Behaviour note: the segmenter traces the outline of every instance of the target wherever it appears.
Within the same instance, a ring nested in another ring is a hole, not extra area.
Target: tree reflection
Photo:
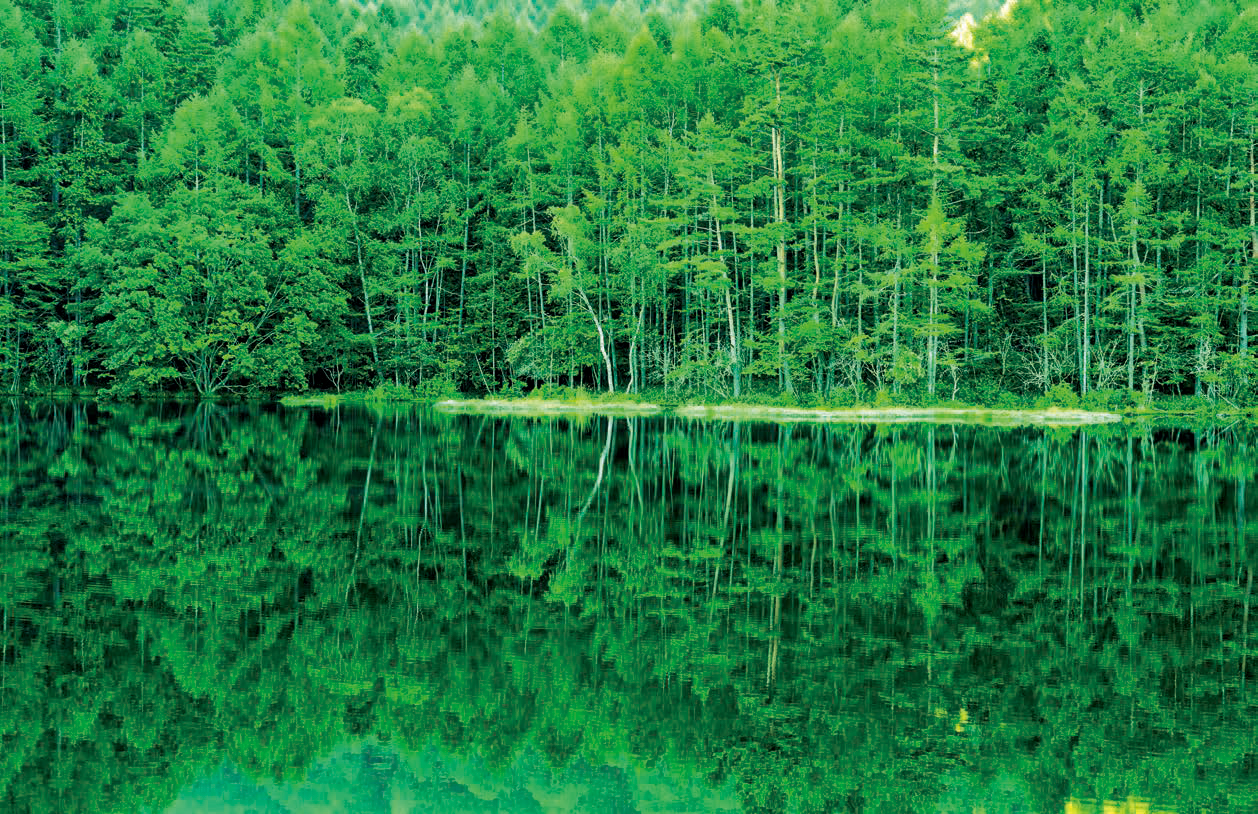
[[[0,533],[7,565],[0,574],[0,703],[4,808],[15,811],[130,811],[166,806],[185,785],[228,762],[253,779],[295,780],[349,744],[389,743],[374,759],[397,765],[438,748],[444,761],[473,761],[453,787],[592,809],[633,808],[643,791],[625,778],[663,772],[685,788],[732,789],[745,811],[1089,810],[1087,800],[1158,800],[1151,810],[1247,810],[1257,804],[1251,625],[1254,442],[1246,428],[1138,428],[1097,430],[730,424],[661,419],[510,420],[413,412],[327,414],[261,409],[5,404],[1,437]]]

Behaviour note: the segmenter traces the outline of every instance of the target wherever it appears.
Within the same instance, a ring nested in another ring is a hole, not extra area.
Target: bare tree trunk
[[[936,322],[938,311],[938,280],[940,255],[937,249],[938,241],[932,240],[931,269],[929,284],[929,324],[927,339],[928,394],[933,397],[936,389],[938,342]],[[939,168],[939,131],[940,125],[938,51],[933,52],[933,113],[931,203],[938,202]]]
[[[781,111],[780,73],[775,73],[774,78],[776,103],[775,122],[771,130],[771,139],[774,182],[774,219],[780,230],[776,250],[776,255],[779,284],[778,342],[780,382],[786,392],[793,395],[794,391],[789,361],[786,351],[786,330],[787,272],[785,227],[786,216],[785,201],[785,179],[782,134],[776,123]]]
[[[354,224],[354,230],[357,264],[363,296],[364,308],[368,329],[373,359],[377,377],[381,374],[376,339],[373,326],[369,291],[367,287],[361,237],[356,213],[352,206],[348,190],[345,190],[345,202]]]
[[[5,113],[7,109],[7,105],[3,104],[3,100],[0,96],[0,183],[8,184],[7,169],[7,123]]]
[[[1086,339],[1086,333],[1081,329],[1082,321],[1080,312],[1079,267],[1078,242],[1076,232],[1077,223],[1076,210],[1076,184],[1074,168],[1072,167],[1071,191],[1070,196],[1071,219],[1072,300],[1075,311],[1074,318],[1074,326],[1075,344],[1079,368],[1080,394],[1086,390],[1086,368],[1084,364],[1083,344]]]
[[[818,199],[816,194],[817,172],[815,150],[812,165],[812,178],[813,188],[811,206],[812,222],[811,247],[813,260],[814,278],[810,299],[812,314],[812,320],[819,333],[820,320],[819,301],[821,281],[821,258],[823,250],[819,226]],[[814,371],[814,384],[816,392],[823,392],[823,380],[824,354],[818,351],[814,353],[813,361]]]
[[[463,235],[463,249],[462,253],[459,288],[458,330],[461,337],[463,327],[465,308],[464,304],[465,290],[465,284],[468,262],[469,237],[471,214],[470,189],[470,144],[465,141],[465,207],[463,215],[464,222]]]
[[[1090,303],[1090,199],[1085,196],[1084,229],[1084,270],[1083,293],[1084,298],[1083,317],[1082,372],[1080,386],[1081,394],[1086,394],[1089,389],[1090,361],[1090,328],[1089,323],[1091,307]]]
[[[580,301],[594,323],[599,339],[599,350],[605,364],[607,387],[608,392],[614,392],[613,368],[607,345],[606,337],[601,320],[585,292],[583,288],[577,288],[576,292]]]
[[[1255,183],[1255,150],[1254,131],[1251,125],[1249,149],[1250,179],[1249,213],[1251,244],[1251,262],[1245,264],[1242,276],[1238,319],[1239,329],[1239,354],[1243,371],[1248,353],[1248,320],[1250,279],[1253,265],[1258,263],[1258,208],[1256,208]]]
[[[733,280],[726,269],[729,284],[725,287],[724,296],[730,343],[729,352],[733,392],[735,398],[740,397],[741,372],[736,321],[731,294]],[[719,220],[713,217],[716,241],[716,248],[724,266],[722,226]],[[710,185],[715,188],[714,175],[712,170],[709,166],[708,180]],[[715,213],[717,203],[714,191],[711,203],[713,213]]]
[[[1042,253],[1041,260],[1041,282],[1042,289],[1041,293],[1042,339],[1042,376],[1044,393],[1048,392],[1050,375],[1048,357],[1049,336],[1048,303],[1048,281],[1046,263],[1046,256]],[[1045,244],[1047,252],[1047,238]]]

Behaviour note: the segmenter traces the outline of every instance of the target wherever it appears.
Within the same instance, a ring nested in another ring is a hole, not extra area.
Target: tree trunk
[[[607,345],[606,338],[602,322],[583,289],[577,289],[578,296],[582,304],[591,317],[596,329],[599,339],[599,349],[605,365],[607,388],[609,393],[615,392],[614,387],[613,368]]]
[[[817,172],[815,153],[812,165],[812,181],[813,185],[811,213],[813,219],[811,241],[814,275],[811,298],[812,321],[820,333],[820,321],[819,302],[821,279],[821,256],[823,252],[820,235],[819,224],[818,200],[816,194]],[[824,355],[818,350],[813,357],[814,375],[814,384],[816,392],[822,392],[823,380]]]
[[[470,193],[470,145],[465,141],[465,207],[463,215],[464,222],[463,235],[463,247],[461,264],[459,288],[458,325],[459,336],[461,337],[463,328],[465,307],[464,308],[465,282],[467,273],[470,223],[471,216]]]
[[[724,298],[730,343],[729,352],[733,393],[734,398],[740,397],[740,383],[741,370],[738,346],[736,319],[731,294],[733,286],[733,279],[726,267],[727,280],[728,284],[724,291]],[[723,250],[723,239],[721,223],[715,216],[717,202],[714,190],[711,202],[715,232],[717,253],[721,258],[721,263],[725,265]],[[714,175],[712,170],[709,166],[708,178],[709,184],[715,189]]]
[[[1128,391],[1134,391],[1135,347],[1135,339],[1137,332],[1137,317],[1136,313],[1137,287],[1136,279],[1140,272],[1140,261],[1138,245],[1139,218],[1134,216],[1131,228],[1131,268],[1133,279],[1130,284],[1127,331],[1128,335],[1128,354],[1127,365]]]
[[[1080,394],[1086,391],[1086,374],[1085,353],[1083,346],[1086,341],[1086,330],[1082,330],[1082,316],[1079,312],[1080,308],[1079,271],[1078,241],[1076,231],[1077,226],[1076,207],[1076,181],[1072,167],[1071,196],[1071,248],[1072,270],[1072,298],[1075,310],[1074,330],[1077,352]]]
[[[378,351],[373,325],[369,292],[366,280],[361,238],[356,213],[352,207],[348,191],[345,191],[345,198],[346,205],[354,224],[354,234],[357,265],[363,297],[364,307],[372,353],[377,379],[380,375],[380,369]]]
[[[1045,236],[1045,253],[1041,257],[1041,294],[1042,364],[1042,379],[1043,389],[1046,394],[1049,389],[1049,377],[1048,348],[1049,344],[1048,295],[1048,280],[1046,264],[1047,242],[1047,236]]]
[[[1251,253],[1250,262],[1244,265],[1241,282],[1238,320],[1239,340],[1239,354],[1243,372],[1244,371],[1248,352],[1248,325],[1249,291],[1252,268],[1258,261],[1258,208],[1256,208],[1255,181],[1255,150],[1254,131],[1251,125],[1249,149],[1250,178],[1249,191],[1249,219],[1251,243]]]
[[[785,179],[782,135],[776,121],[781,114],[780,74],[775,72],[774,79],[776,101],[775,122],[771,130],[771,140],[774,180],[774,221],[779,227],[776,256],[779,284],[778,343],[780,384],[788,394],[795,394],[786,347],[787,270],[785,224],[786,219],[785,200]]]

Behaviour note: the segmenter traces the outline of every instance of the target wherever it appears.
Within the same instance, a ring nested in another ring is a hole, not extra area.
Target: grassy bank
[[[973,407],[860,407],[833,409],[776,407],[729,404],[725,405],[685,405],[672,410],[675,414],[699,419],[722,420],[763,420],[779,422],[892,423],[956,423],[1006,426],[1035,425],[1073,426],[1122,422],[1122,416],[1116,413],[1052,408],[1039,410],[992,409]]]
[[[389,403],[427,403],[444,412],[528,416],[550,416],[580,414],[628,416],[670,415],[703,420],[798,422],[895,423],[917,422],[986,424],[1007,426],[1024,425],[1080,425],[1114,423],[1122,420],[1122,415],[1113,412],[1049,407],[1021,409],[976,407],[971,405],[916,406],[912,405],[805,406],[777,403],[729,402],[715,403],[687,400],[662,403],[624,394],[601,394],[579,391],[501,397],[429,399],[395,391],[286,397],[281,402],[291,407],[318,407],[329,409],[342,405],[367,405]]]
[[[450,412],[491,413],[501,413],[519,415],[554,415],[568,413],[591,413],[617,415],[653,415],[662,413],[666,409],[656,404],[633,400],[582,401],[565,401],[553,399],[531,398],[501,399],[488,398],[484,399],[453,399],[438,401],[434,405],[437,409]]]
[[[280,399],[284,406],[334,408],[341,405],[428,404],[447,412],[533,416],[576,414],[640,415],[666,414],[698,419],[759,421],[972,423],[998,425],[1054,425],[1069,426],[1113,423],[1128,419],[1258,420],[1258,412],[1251,408],[1193,398],[1158,397],[1138,400],[1126,393],[1108,392],[1081,400],[1069,394],[1055,394],[1059,399],[1000,393],[988,405],[955,401],[931,402],[910,396],[902,399],[882,392],[868,404],[802,400],[779,395],[754,394],[740,399],[716,400],[655,391],[641,394],[602,393],[576,388],[540,388],[526,395],[515,393],[468,397],[385,386],[374,390],[335,394],[293,395]]]

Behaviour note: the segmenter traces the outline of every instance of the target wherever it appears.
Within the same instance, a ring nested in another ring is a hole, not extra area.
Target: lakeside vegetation
[[[1249,320],[1258,247],[1255,158],[1258,121],[1258,11],[1248,2],[1019,2],[979,5],[963,46],[951,33],[965,5],[918,0],[766,0],[566,5],[522,0],[489,13],[483,2],[362,4],[324,0],[83,0],[0,0],[0,388],[9,392],[94,391],[109,399],[173,395],[271,397],[294,391],[416,390],[428,397],[489,395],[559,385],[646,396],[661,390],[712,404],[768,391],[807,404],[864,403],[883,393],[903,407],[946,400],[993,407],[1018,399],[1146,405],[1189,396],[1239,412],[1258,402]]]
[[[1258,410],[1195,397],[1145,399],[1124,398],[1122,393],[1094,394],[1081,399],[1068,392],[1035,397],[1003,394],[992,404],[972,404],[954,400],[897,399],[884,391],[865,401],[808,399],[780,394],[745,394],[738,399],[710,400],[661,390],[641,394],[607,393],[560,386],[539,388],[527,394],[510,391],[475,398],[456,394],[436,395],[403,388],[381,387],[368,391],[284,395],[279,401],[288,408],[315,407],[331,409],[347,406],[427,405],[446,412],[551,416],[579,413],[607,415],[650,415],[663,414],[716,419],[789,421],[847,421],[870,422],[928,420],[1012,425],[1095,424],[1122,420],[1149,421],[1258,421]]]

